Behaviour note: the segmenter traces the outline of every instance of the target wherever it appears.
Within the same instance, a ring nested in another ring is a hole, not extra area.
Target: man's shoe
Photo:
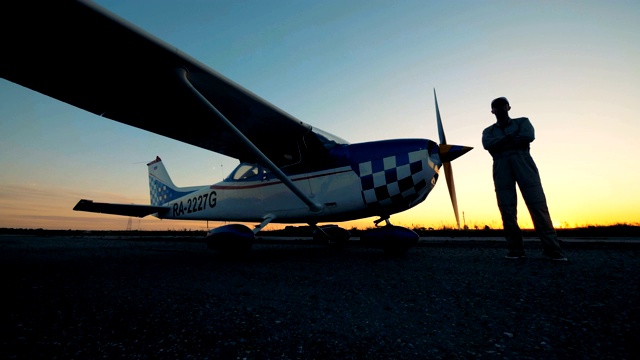
[[[551,252],[546,252],[546,251],[542,254],[551,260],[554,261],[568,261],[568,259],[564,256],[563,256],[561,252],[557,251]]]
[[[504,257],[507,259],[525,259],[526,257],[524,252],[520,251],[509,251],[507,255]]]

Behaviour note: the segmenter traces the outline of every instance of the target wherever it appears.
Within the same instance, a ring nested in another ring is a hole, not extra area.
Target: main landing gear
[[[336,225],[330,225],[318,226],[313,224],[311,225],[316,228],[313,232],[313,241],[319,243],[323,243],[327,244],[332,247],[340,248],[345,246],[351,236],[349,231]]]
[[[388,216],[374,221],[376,228],[367,230],[364,231],[360,238],[361,242],[366,245],[383,249],[384,253],[390,256],[402,256],[406,254],[409,249],[417,244],[419,238],[418,234],[411,230],[400,226],[396,226],[391,224]],[[378,227],[378,224],[383,221],[385,222],[385,226]]]
[[[229,224],[210,230],[205,237],[205,241],[209,249],[215,250],[228,257],[235,258],[242,257],[250,251],[255,240],[255,235],[253,231],[245,225],[239,224]]]
[[[404,256],[409,249],[417,244],[419,235],[412,230],[391,224],[388,217],[382,217],[374,222],[376,228],[364,230],[360,237],[360,241],[363,245],[382,249],[388,256]],[[260,226],[253,230],[244,225],[238,224],[229,224],[210,230],[205,239],[208,248],[219,251],[229,257],[242,257],[250,251],[255,240],[255,234],[267,224],[270,219],[266,219]],[[319,226],[311,224],[315,229],[313,233],[313,240],[317,243],[327,244],[332,247],[340,248],[345,246],[351,236],[349,231],[336,225],[329,225]],[[377,225],[384,221],[384,226]]]

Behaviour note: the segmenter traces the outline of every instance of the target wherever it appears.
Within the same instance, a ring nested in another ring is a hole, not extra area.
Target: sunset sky
[[[552,218],[557,227],[640,223],[640,21],[639,1],[301,1],[101,1],[97,4],[172,45],[306,123],[339,136],[352,143],[393,138],[428,138],[438,141],[433,93],[435,87],[448,143],[472,146],[473,150],[452,163],[461,218],[469,227],[502,227],[491,175],[492,158],[481,146],[481,131],[496,121],[490,111],[491,99],[504,95],[511,101],[511,117],[528,116],[537,132],[530,151],[539,168]],[[0,228],[93,229],[126,229],[130,218],[71,211],[80,198],[106,202],[149,204],[147,163],[160,155],[177,186],[204,185],[219,181],[238,164],[236,160],[99,117],[0,78]],[[395,225],[435,227],[454,226],[455,221],[444,178],[421,205],[390,218]],[[131,229],[206,229],[206,222],[161,221],[150,217],[132,220]],[[520,197],[519,218],[522,227],[532,227],[529,215]],[[342,226],[372,227],[374,217]]]

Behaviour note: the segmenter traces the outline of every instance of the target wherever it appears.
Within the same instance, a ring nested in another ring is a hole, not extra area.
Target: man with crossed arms
[[[517,204],[516,183],[519,188],[530,213],[536,232],[543,245],[543,255],[554,261],[567,261],[562,252],[551,220],[537,167],[529,151],[531,142],[535,139],[533,127],[528,118],[524,117],[511,119],[508,113],[511,108],[508,101],[504,96],[493,100],[491,104],[491,111],[496,117],[496,123],[484,129],[482,136],[483,147],[493,156],[493,176],[498,205],[502,217],[508,251],[506,258],[511,259],[525,259],[524,243],[521,230],[517,222]]]

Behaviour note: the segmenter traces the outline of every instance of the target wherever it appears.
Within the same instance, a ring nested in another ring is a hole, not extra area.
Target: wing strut
[[[261,160],[263,166],[265,166],[280,180],[314,212],[318,212],[322,210],[322,206],[313,201],[298,188],[293,183],[269,158],[265,155],[239,130],[198,91],[188,79],[188,71],[183,68],[178,68],[177,71],[178,75],[184,83],[203,104],[208,107],[215,116],[219,118],[222,122],[231,132],[235,134],[242,143],[247,146],[250,151]]]
[[[264,218],[263,222],[253,229],[253,233],[256,234],[265,227],[273,220],[275,219],[275,216],[271,215],[266,215],[268,216]]]

